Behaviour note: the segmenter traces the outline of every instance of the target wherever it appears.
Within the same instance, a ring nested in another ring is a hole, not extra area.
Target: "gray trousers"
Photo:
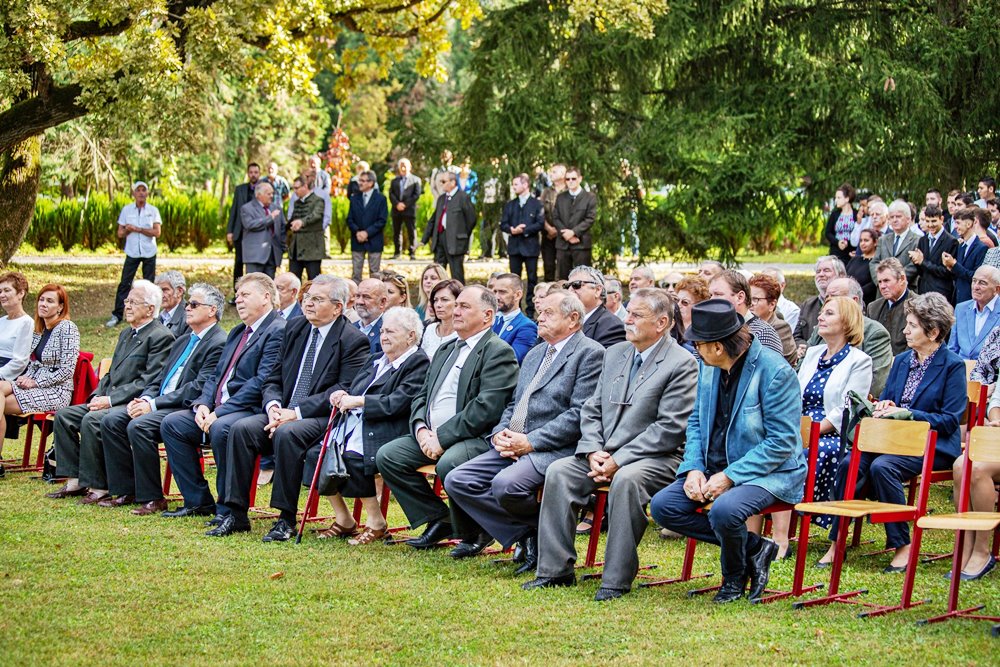
[[[620,468],[613,477],[610,486],[605,522],[608,528],[602,583],[603,587],[629,591],[638,572],[639,564],[637,548],[648,525],[645,507],[653,494],[670,484],[674,479],[679,460],[675,457],[657,457],[637,461]],[[590,468],[587,459],[574,456],[556,461],[547,469],[539,522],[538,539],[539,558],[537,573],[538,577],[558,577],[572,574],[577,557],[575,546],[577,514],[587,503],[591,494],[600,486],[587,476]]]
[[[360,283],[362,279],[363,266],[365,254],[368,254],[369,277],[380,270],[382,252],[352,251],[351,255],[352,261],[352,280],[356,283]]]
[[[124,412],[125,406],[114,407],[109,410],[90,411],[85,403],[61,409],[56,414],[54,426],[54,437],[56,450],[57,472],[59,476],[78,477],[82,486],[103,489],[108,489],[101,430],[101,422],[106,416]]]

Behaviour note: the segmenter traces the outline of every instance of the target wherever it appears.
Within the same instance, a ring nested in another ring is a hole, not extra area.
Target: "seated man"
[[[349,290],[343,279],[321,273],[312,282],[303,299],[304,317],[292,321],[286,327],[278,363],[274,365],[264,385],[262,403],[265,413],[243,418],[232,427],[227,445],[225,469],[219,468],[219,474],[226,476],[225,492],[220,500],[229,511],[223,522],[207,534],[216,538],[250,530],[248,513],[250,489],[256,457],[287,449],[296,453],[292,456],[275,456],[276,462],[282,462],[282,467],[276,467],[272,503],[279,502],[280,517],[264,538],[264,542],[285,541],[293,534],[299,489],[306,451],[322,437],[330,415],[329,396],[335,391],[347,389],[369,355],[369,346],[366,337],[342,317],[344,307],[349,297]]]
[[[209,523],[217,526],[230,511],[221,501],[225,496],[226,447],[231,428],[240,419],[262,412],[262,388],[273,367],[279,363],[284,330],[286,323],[277,310],[278,296],[274,281],[263,273],[250,273],[239,279],[236,288],[236,306],[241,322],[231,330],[212,374],[205,383],[199,396],[192,402],[190,410],[180,410],[166,416],[161,425],[161,432],[170,466],[184,500],[183,507],[162,514],[167,518],[217,514]],[[216,485],[220,501],[217,506],[200,465],[200,450],[207,445],[212,447],[217,468]]]
[[[493,540],[459,507],[452,503],[450,520],[448,507],[432,490],[423,474],[416,469],[434,463],[437,475],[444,481],[453,469],[488,450],[487,440],[514,391],[518,374],[518,366],[512,348],[490,331],[497,309],[496,297],[482,285],[469,285],[460,292],[454,307],[453,324],[458,338],[443,345],[434,355],[423,390],[413,402],[410,420],[411,434],[388,442],[377,451],[376,465],[413,527],[428,525],[422,535],[406,542],[417,549],[430,548],[453,534],[463,541],[450,552],[452,556],[459,558],[479,554]]]
[[[746,323],[749,331],[763,346],[773,350],[780,355],[785,355],[782,341],[774,327],[753,313],[750,309],[751,298],[748,280],[739,272],[730,269],[724,271],[711,281],[709,285],[710,292],[713,298],[721,298],[730,302]]]
[[[977,360],[986,340],[994,329],[1000,326],[1000,296],[1000,269],[984,264],[975,271],[972,281],[972,299],[959,304],[955,309],[956,322],[949,339],[948,347],[965,360]]]
[[[582,328],[583,334],[607,348],[626,340],[624,323],[605,308],[606,293],[603,274],[598,270],[588,266],[576,266],[570,273],[566,287],[576,295],[583,305],[585,312]]]
[[[162,291],[161,311],[159,315],[160,320],[176,339],[189,332],[189,328],[186,322],[186,314],[184,298],[184,294],[186,287],[186,280],[180,271],[170,270],[156,276],[154,282]]]
[[[101,431],[101,421],[112,415],[125,412],[127,403],[160,374],[174,338],[158,318],[163,293],[154,283],[144,280],[136,280],[124,303],[124,318],[128,325],[120,334],[113,355],[110,370],[101,380],[88,403],[66,407],[55,413],[54,434],[58,476],[69,478],[60,490],[46,495],[53,499],[87,494],[80,500],[80,504],[94,504],[109,498]]]
[[[838,257],[831,255],[819,257],[816,261],[815,268],[814,283],[818,294],[808,298],[801,304],[796,325],[793,329],[793,336],[799,348],[800,359],[804,355],[807,348],[807,342],[818,322],[818,316],[826,297],[826,290],[830,280],[847,276],[846,267]]]
[[[697,361],[670,336],[674,311],[674,300],[663,290],[643,287],[632,292],[625,323],[628,340],[607,350],[597,388],[581,409],[581,437],[574,456],[559,459],[547,469],[539,522],[537,578],[521,587],[527,589],[575,585],[575,517],[596,489],[610,484],[607,521],[608,531],[603,578],[595,599],[599,601],[617,598],[629,591],[639,568],[637,547],[649,523],[644,508],[654,492],[672,482],[684,448],[684,430],[695,400]]]
[[[606,351],[601,345],[583,335],[580,329],[584,308],[574,294],[559,290],[551,292],[539,302],[538,331],[545,344],[536,346],[525,358],[513,398],[490,437],[491,449],[453,470],[445,484],[449,498],[506,548],[517,542],[523,542],[524,561],[516,574],[532,571],[537,564],[538,493],[550,464],[572,454],[580,438],[580,413],[583,403],[593,395]]]
[[[278,296],[278,307],[279,314],[286,322],[303,315],[302,310],[298,300],[301,283],[300,279],[294,274],[290,272],[284,272],[277,275],[274,280]]]
[[[510,345],[514,350],[518,363],[522,363],[529,350],[534,347],[538,336],[538,328],[535,322],[521,312],[520,305],[523,294],[523,284],[519,276],[509,273],[498,275],[492,283],[492,290],[497,299],[499,312],[495,318],[492,329],[502,340]]]
[[[388,293],[386,285],[381,279],[370,277],[359,283],[354,303],[354,307],[359,318],[354,324],[366,337],[369,342],[370,354],[380,354],[382,350],[380,340],[380,331],[382,324],[382,316],[388,305]]]
[[[903,266],[896,258],[891,257],[882,261],[877,268],[877,285],[882,296],[867,306],[867,316],[883,325],[889,331],[893,355],[897,355],[908,349],[904,330],[906,323],[905,309],[903,306],[910,294],[908,287],[908,279]]]
[[[801,396],[796,374],[780,355],[760,345],[728,301],[713,299],[694,305],[686,339],[694,342],[703,361],[698,378],[697,402],[688,422],[686,451],[675,481],[653,497],[650,507],[652,516],[659,524],[682,535],[721,546],[723,584],[713,600],[720,604],[742,598],[748,579],[750,583],[749,600],[760,599],[767,584],[770,566],[779,551],[775,542],[747,531],[746,520],[779,500],[790,503],[801,501],[807,468],[800,439]],[[713,502],[710,512],[696,511]]]
[[[162,441],[160,429],[163,419],[172,412],[189,409],[215,368],[226,340],[226,332],[217,325],[223,314],[225,298],[215,286],[199,283],[192,286],[185,309],[188,333],[178,338],[171,348],[161,374],[120,412],[115,412],[103,420],[101,425],[109,490],[116,503],[136,502],[143,506],[132,510],[133,514],[142,516],[165,511],[168,505],[163,495],[158,444]]]

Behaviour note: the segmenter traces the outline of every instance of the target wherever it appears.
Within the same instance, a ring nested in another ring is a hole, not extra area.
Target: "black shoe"
[[[733,602],[740,599],[743,596],[745,584],[745,578],[741,576],[724,579],[721,587],[713,598],[713,602],[721,604]]]
[[[538,555],[537,548],[537,536],[533,535],[524,539],[524,562],[514,571],[515,577],[526,573],[535,571],[537,568]]]
[[[890,564],[885,567],[881,572],[887,574],[893,574],[906,572],[907,566],[893,566]]]
[[[525,541],[524,540],[517,542],[513,551],[511,561],[516,564],[520,564],[524,562],[526,557],[525,550]]]
[[[5,476],[5,472],[6,472],[4,467],[3,464],[0,464],[0,478],[2,478]]]
[[[465,540],[453,548],[449,554],[452,558],[459,559],[466,558],[478,555],[486,548],[494,542],[493,537],[486,533],[480,533],[473,541]]]
[[[414,253],[410,253],[409,258],[411,261],[415,261],[416,259],[416,257]]]
[[[564,587],[574,586],[577,584],[575,573],[570,574],[557,577],[538,577],[531,581],[522,584],[521,588],[524,590],[531,590],[543,588]]]
[[[596,593],[594,599],[595,601],[600,602],[616,599],[622,597],[626,592],[626,591],[619,589],[600,587]]]
[[[429,524],[421,536],[407,540],[405,543],[417,549],[428,549],[434,547],[437,543],[450,537],[452,529],[451,524],[443,521],[436,521]]]
[[[759,600],[764,594],[769,578],[770,567],[776,558],[779,550],[778,544],[767,538],[762,538],[760,547],[756,554],[749,558],[747,564],[747,570],[750,586],[748,598],[752,603]]]
[[[183,506],[175,510],[162,512],[161,516],[169,518],[181,518],[191,516],[210,516],[214,514],[215,510],[215,505],[208,505],[191,508]]]
[[[271,542],[286,541],[290,539],[295,532],[292,526],[284,519],[278,519],[267,534],[262,539],[263,542]]]
[[[220,514],[214,514],[212,518],[204,522],[205,527],[213,527],[221,525],[224,518],[224,516]]]
[[[249,520],[244,519],[240,522],[234,515],[230,514],[224,517],[219,525],[211,530],[205,533],[206,536],[219,537],[225,537],[235,533],[250,532],[251,528]]]
[[[397,252],[391,256],[392,261],[400,258],[401,257],[401,253]]]

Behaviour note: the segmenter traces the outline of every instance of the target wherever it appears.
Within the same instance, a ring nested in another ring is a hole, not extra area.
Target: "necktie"
[[[198,336],[192,334],[187,345],[178,359],[169,370],[164,379],[161,385],[161,390],[160,395],[163,395],[165,389],[170,383],[173,377],[185,364],[193,350],[200,340]]]
[[[528,411],[528,407],[530,398],[547,371],[551,366],[556,356],[556,348],[550,345],[540,366],[524,393],[520,398],[514,408],[508,428],[512,431],[519,433],[524,433]]]
[[[304,362],[292,394],[291,400],[288,407],[293,408],[297,407],[303,399],[307,397],[311,382],[312,377],[317,345],[319,337],[319,329],[314,327],[309,346],[306,352]]]
[[[269,219],[269,222],[267,228],[274,237],[276,231],[273,217],[271,217],[270,212],[267,206],[262,205],[265,217]]]
[[[893,248],[893,255],[896,255],[898,253],[900,241],[900,236],[896,235],[895,236]]]
[[[502,330],[504,321],[502,315],[496,315],[492,328],[492,331],[499,334]]]
[[[629,378],[629,387],[631,388],[633,384],[634,380],[638,373],[642,365],[643,361],[641,355],[637,353],[635,353],[633,362],[631,368]]]
[[[137,330],[133,328],[131,331],[130,338],[130,340],[138,335],[138,330]]]
[[[448,203],[450,202],[450,196],[447,196],[443,206],[441,215],[438,222],[437,228],[437,232],[440,234],[445,231],[444,223],[446,215]]]
[[[252,333],[252,327],[247,326],[244,331],[225,371],[218,379],[218,384],[214,400],[215,406],[221,405],[222,399],[223,391],[227,382],[227,379],[234,368],[245,348],[249,337]]]
[[[367,207],[368,204],[370,199],[370,191],[363,194],[363,207]]]

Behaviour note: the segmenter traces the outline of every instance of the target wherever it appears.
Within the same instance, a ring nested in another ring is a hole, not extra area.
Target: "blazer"
[[[297,219],[302,221],[303,225],[298,232],[292,232],[292,240],[288,251],[289,259],[301,261],[320,261],[324,258],[326,250],[323,224],[325,204],[325,199],[311,191],[307,196],[295,202],[295,211],[293,221]]]
[[[229,399],[221,405],[215,405],[215,395],[247,325],[241,322],[230,331],[223,350],[212,373],[203,386],[200,396],[192,404],[192,408],[203,404],[211,409],[219,416],[242,411],[258,414],[262,412],[261,402],[263,385],[275,365],[279,363],[286,320],[278,316],[278,310],[272,310],[264,320],[260,328],[251,334],[242,353],[236,363],[232,375],[227,384]]]
[[[44,390],[47,395],[54,398],[65,399],[65,405],[69,405],[74,389],[74,375],[80,352],[80,334],[77,325],[69,319],[64,319],[53,328],[40,359],[29,359],[29,363],[22,374],[36,381],[38,390]],[[32,354],[40,341],[41,334],[33,333],[31,344]]]
[[[607,310],[603,304],[598,306],[594,313],[583,323],[582,330],[585,335],[607,348],[626,340],[624,324],[617,316]]]
[[[961,436],[960,427],[967,408],[966,374],[964,361],[943,344],[938,350],[917,387],[912,401],[908,407],[915,420],[928,422],[938,435],[936,451],[957,458],[961,453]],[[896,405],[900,404],[909,370],[913,350],[908,350],[896,357],[885,388],[881,396],[881,400],[892,400]]]
[[[353,323],[354,327],[366,337],[369,345],[369,353],[375,355],[382,355],[382,348],[380,338],[380,334],[382,323],[381,314],[373,324],[371,330],[366,334],[361,332],[362,324],[360,320]]]
[[[877,397],[882,393],[894,358],[889,332],[882,324],[864,315],[863,341],[860,350],[871,358],[873,379],[869,390],[870,394]],[[808,342],[809,348],[822,343],[818,330],[814,330]]]
[[[597,451],[609,451],[619,466],[654,457],[667,457],[679,462],[685,446],[685,426],[694,405],[697,370],[697,363],[692,355],[666,334],[642,365],[633,386],[628,386],[628,379],[636,348],[629,342],[619,343],[607,349],[596,389],[581,409],[581,437],[575,453],[581,458]]]
[[[285,320],[290,322],[294,319],[305,316],[300,305],[297,301],[292,304],[291,311],[287,316],[283,316]]]
[[[132,327],[126,327],[121,331],[114,351],[110,370],[100,381],[95,391],[91,396],[109,396],[112,406],[122,406],[140,395],[141,391],[159,376],[175,338],[158,319],[154,319],[132,337]]]
[[[751,485],[763,488],[784,502],[793,503],[802,501],[807,465],[801,441],[800,426],[802,403],[798,380],[793,370],[779,354],[762,346],[755,338],[748,349],[739,381],[731,420],[726,433],[726,452],[728,465],[723,472],[736,485]],[[687,446],[683,461],[677,472],[678,477],[692,470],[706,471],[707,457],[719,391],[720,373],[718,368],[701,364],[698,380],[697,400],[687,428]]]
[[[243,229],[240,214],[242,207],[248,202],[254,199],[254,193],[249,182],[236,185],[230,209],[229,218],[227,225],[227,234],[233,234],[233,242],[236,243],[242,238]]]
[[[417,202],[422,192],[422,183],[420,178],[411,174],[405,177],[405,186],[400,187],[404,177],[398,176],[391,181],[389,192],[389,198],[391,205],[393,217],[412,219],[416,217]],[[400,202],[405,205],[404,211],[399,211],[395,208]]]
[[[264,212],[263,206],[256,198],[248,202],[239,210],[243,231],[242,242],[242,256],[244,263],[257,263],[276,267],[281,264],[286,244],[286,222],[279,199],[275,197],[267,211],[279,213],[276,218]]]
[[[168,330],[175,338],[182,336],[190,332],[190,328],[186,321],[186,302],[182,299],[170,319],[165,325]]]
[[[530,196],[522,207],[518,198],[514,198],[505,204],[502,213],[500,225],[501,232],[508,234],[507,245],[508,255],[527,257],[538,257],[541,249],[540,240],[540,235],[544,228],[545,215],[543,206],[540,200]],[[522,234],[511,234],[511,229],[522,224],[526,225]]]
[[[516,386],[519,368],[512,349],[491,331],[487,331],[467,357],[460,372],[457,395],[457,413],[443,424],[435,425],[435,432],[442,448],[446,449],[463,440],[485,437],[499,420]],[[426,424],[433,396],[429,396],[442,373],[447,374],[450,369],[444,367],[457,343],[458,338],[441,346],[432,360],[422,389],[413,401],[410,419],[410,432],[415,436],[418,422]]]
[[[872,358],[856,347],[851,347],[846,358],[833,368],[823,389],[823,398],[825,418],[831,422],[835,430],[840,434],[845,408],[845,402],[848,391],[854,390],[863,397],[867,397],[872,383]],[[808,349],[799,367],[798,374],[800,393],[804,393],[817,370],[819,361],[828,348],[824,343]]]
[[[422,244],[430,241],[432,250],[437,248],[440,242],[444,242],[446,254],[452,256],[465,255],[469,249],[469,236],[476,229],[477,223],[476,213],[469,195],[456,187],[450,198],[446,193],[438,197],[433,214],[427,223],[422,239]],[[439,239],[438,223],[446,206],[447,209],[446,227],[444,231],[444,239]]]
[[[800,310],[799,317],[794,330],[793,337],[797,344],[806,344],[812,335],[818,321],[818,316],[823,304],[821,297],[817,295],[806,299],[800,306]]]
[[[951,270],[955,277],[955,293],[953,303],[957,304],[972,299],[971,286],[971,281],[975,272],[984,261],[988,248],[974,235],[970,240],[965,243],[969,245],[968,253],[964,253],[961,243],[954,256],[957,261]]]
[[[1000,326],[1000,299],[998,299],[993,310],[988,316],[978,336],[975,332],[976,303],[973,299],[958,304],[955,310],[956,321],[951,331],[948,343],[948,348],[964,360],[978,360],[979,355],[986,340],[994,329]]]
[[[188,332],[175,340],[160,373],[154,382],[143,389],[140,395],[153,400],[156,410],[190,408],[193,402],[200,394],[204,385],[211,375],[222,353],[226,338],[226,333],[219,324],[214,324],[209,331],[203,333],[205,337],[197,345],[186,362],[174,390],[168,394],[160,395],[167,374],[181,356],[186,348],[193,333]]]
[[[903,295],[891,309],[887,300],[882,296],[867,307],[867,315],[884,326],[889,333],[893,355],[897,355],[909,348],[903,333],[906,322],[904,303],[911,293],[908,287]]]
[[[502,317],[498,315],[492,329],[505,342],[513,348],[518,364],[522,363],[528,353],[536,344],[538,337],[538,329],[537,324],[521,312],[508,325],[504,326]]]
[[[557,230],[572,229],[574,233],[580,240],[578,244],[571,244],[562,238],[561,233],[555,237],[556,250],[586,250],[592,248],[592,240],[589,230],[596,220],[596,212],[597,202],[595,194],[582,190],[574,200],[568,190],[564,190],[556,199],[551,223]]]
[[[346,222],[351,234],[351,252],[359,252],[382,253],[384,246],[384,236],[383,232],[388,216],[386,197],[374,189],[370,191],[368,206],[364,205],[364,195],[359,193],[351,197]],[[360,231],[365,231],[369,234],[366,242],[357,241],[356,235]]]
[[[929,235],[925,235],[918,240],[917,249],[921,251],[924,257],[922,263],[916,266],[918,281],[918,290],[920,294],[926,294],[932,292],[938,292],[945,296],[950,302],[954,303],[954,274],[943,265],[941,258],[944,252],[956,257],[959,244],[956,238],[942,229],[934,246],[930,247]]]
[[[893,254],[893,247],[895,242],[896,234],[889,228],[884,235],[879,239],[875,255],[871,261],[869,267],[871,277],[877,284],[877,266],[883,260],[894,256],[902,263],[909,285],[914,285],[917,274],[917,268],[910,259],[908,253],[916,248],[920,236],[909,228],[901,241],[897,252]]]
[[[530,397],[524,431],[533,450],[526,456],[537,472],[544,475],[549,465],[559,459],[573,454],[581,436],[580,416],[583,405],[594,394],[603,364],[606,349],[577,331],[570,338],[536,385]],[[515,407],[535,378],[548,350],[548,343],[532,348],[525,358],[514,394],[488,440],[509,426]]]

